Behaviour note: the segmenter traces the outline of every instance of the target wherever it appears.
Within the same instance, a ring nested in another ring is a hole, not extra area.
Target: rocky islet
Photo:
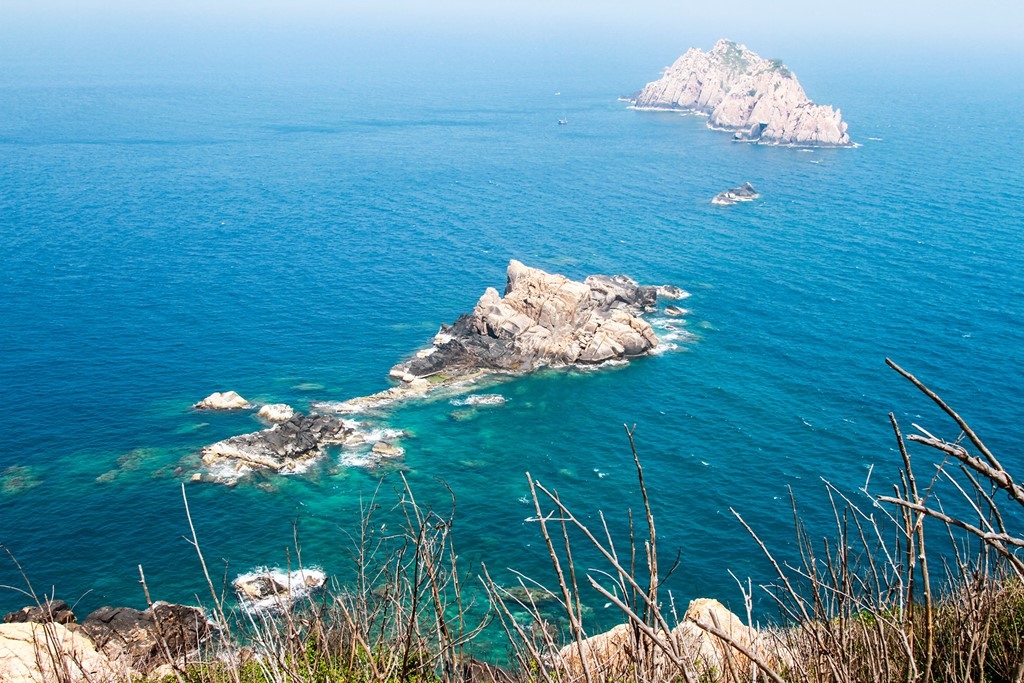
[[[708,53],[693,47],[665,70],[661,78],[646,85],[631,101],[636,109],[688,111],[708,115],[708,127],[733,132],[735,140],[782,145],[847,147],[853,145],[839,109],[811,102],[795,75],[781,61],[762,58],[744,45],[722,39]]]
[[[751,183],[746,182],[741,186],[725,190],[717,194],[712,200],[712,204],[724,206],[727,206],[742,202],[748,202],[761,198]]]
[[[231,481],[252,468],[285,473],[300,471],[307,462],[321,456],[330,445],[360,445],[366,442],[364,435],[337,415],[371,410],[405,399],[422,397],[442,387],[452,387],[494,374],[516,375],[528,373],[544,366],[595,365],[645,355],[656,349],[659,340],[643,315],[655,310],[659,298],[682,299],[688,294],[674,285],[643,286],[624,275],[591,275],[581,282],[533,268],[513,259],[507,267],[504,294],[488,287],[472,310],[438,331],[430,345],[392,368],[389,375],[400,383],[384,391],[336,404],[316,403],[318,411],[307,416],[296,412],[286,420],[261,431],[230,437],[202,449],[203,464],[221,472],[215,479]],[[405,449],[389,440],[376,439],[370,451],[371,463],[402,456]],[[269,404],[260,409],[260,416],[269,421],[287,414],[288,405]],[[489,396],[466,399],[467,405],[504,403],[504,397]],[[230,396],[232,404],[241,402]]]

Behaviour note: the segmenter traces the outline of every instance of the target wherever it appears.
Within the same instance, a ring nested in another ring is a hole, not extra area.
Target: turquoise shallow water
[[[553,55],[495,46],[426,43],[396,54],[343,52],[318,70],[259,69],[240,60],[208,70],[147,64],[74,70],[13,61],[0,83],[0,217],[5,246],[0,279],[0,384],[2,388],[0,467],[25,466],[37,486],[0,493],[0,541],[16,555],[35,584],[89,610],[106,603],[141,605],[136,565],[143,564],[154,597],[187,602],[205,591],[179,494],[192,455],[205,444],[259,427],[249,414],[195,414],[188,405],[215,390],[233,389],[252,400],[294,404],[351,398],[387,387],[387,369],[473,305],[486,286],[501,287],[509,258],[574,277],[623,272],[646,284],[674,283],[689,291],[688,337],[676,350],[599,372],[547,371],[486,389],[506,396],[506,404],[469,410],[441,400],[402,405],[378,419],[406,431],[404,474],[424,504],[446,506],[445,480],[457,496],[456,539],[467,568],[546,576],[547,565],[527,502],[526,472],[558,490],[591,520],[603,509],[623,539],[627,506],[638,510],[637,486],[623,424],[635,425],[665,556],[681,549],[680,566],[668,582],[679,602],[705,595],[741,604],[730,571],[768,582],[770,572],[729,510],[733,506],[783,555],[791,549],[790,486],[812,528],[828,533],[823,476],[848,492],[862,485],[871,465],[884,482],[898,467],[885,413],[943,429],[938,414],[882,363],[888,355],[935,385],[1013,465],[1021,438],[1024,274],[1022,142],[1004,132],[1024,93],[1002,70],[960,71],[919,64],[870,69],[808,59],[792,66],[814,98],[841,105],[859,149],[809,151],[732,144],[695,117],[634,112],[615,99],[656,76],[658,67],[621,45],[615,55],[584,45]],[[283,564],[297,534],[304,559],[344,578],[360,506],[380,486],[380,500],[396,501],[397,474],[346,466],[336,453],[306,476],[265,478],[256,486],[186,485],[206,556],[230,578],[260,564]],[[764,195],[760,201],[723,209],[708,202],[717,191],[748,180]],[[0,591],[0,609],[14,609],[26,601],[14,591]],[[3,562],[0,584],[21,585],[11,564]],[[616,618],[594,594],[595,620]]]

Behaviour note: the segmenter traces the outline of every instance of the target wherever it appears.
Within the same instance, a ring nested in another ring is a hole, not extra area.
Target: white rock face
[[[697,623],[713,627],[726,634],[728,638],[756,656],[777,671],[792,667],[793,657],[786,647],[769,635],[748,626],[716,600],[698,599],[691,602],[681,623],[668,634],[659,629],[656,634],[663,640],[674,640],[693,680],[718,680],[721,673],[731,666],[744,673],[753,672],[753,663],[732,645],[700,628]],[[638,631],[623,623],[608,631],[583,640],[581,646],[574,643],[566,646],[556,656],[555,661],[560,670],[566,674],[566,683],[580,683],[587,668],[600,680],[628,678],[636,664],[639,652],[653,652],[653,668],[664,671],[672,665],[663,652],[649,642],[643,649],[637,641]]]
[[[195,404],[194,408],[200,409],[219,410],[247,409],[253,407],[249,402],[234,391],[228,391],[226,392],[215,392],[201,401]]]
[[[77,631],[71,631],[61,624],[11,623],[0,625],[0,681],[7,683],[31,683],[109,681],[126,680],[129,672],[115,667],[105,655],[97,650],[91,640]]]
[[[286,404],[265,404],[258,411],[258,416],[270,422],[285,422],[291,419],[294,415],[294,409],[290,406]]]
[[[736,139],[773,144],[809,146],[848,146],[852,144],[839,110],[826,105],[818,105],[810,101],[793,73],[779,61],[763,59],[745,46],[726,40],[719,40],[710,52],[692,48],[667,69],[659,80],[649,83],[633,101],[638,109],[672,109],[698,112],[709,115],[708,127],[736,132]]]

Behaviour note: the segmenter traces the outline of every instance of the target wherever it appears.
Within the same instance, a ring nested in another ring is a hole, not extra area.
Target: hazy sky
[[[536,30],[581,27],[622,31],[624,39],[641,39],[645,31],[658,36],[674,30],[706,31],[744,39],[748,35],[779,35],[788,38],[823,36],[835,38],[895,41],[902,37],[911,42],[949,42],[984,45],[985,41],[1024,43],[1024,0],[861,0],[842,2],[831,0],[675,0],[366,0],[0,0],[0,15],[5,22],[41,24],[94,19],[112,22],[152,21],[165,22],[223,22],[243,24],[326,23],[415,26],[424,30],[495,29],[506,26]]]
[[[691,46],[708,49],[722,36],[742,42],[766,57],[778,57],[799,68],[809,60],[825,58],[853,69],[894,62],[929,63],[939,72],[951,68],[973,69],[975,60],[1010,77],[1024,73],[1024,0],[781,0],[429,0],[0,0],[0,67],[56,60],[76,65],[104,55],[128,64],[141,59],[200,60],[215,65],[224,53],[236,58],[271,59],[270,55],[302,51],[315,56],[327,46],[358,51],[358,44],[386,53],[433,36],[443,40],[432,44],[461,46],[518,45],[521,52],[529,51],[530,40],[544,42],[543,51],[564,46],[581,54],[630,54],[649,66],[651,76]]]

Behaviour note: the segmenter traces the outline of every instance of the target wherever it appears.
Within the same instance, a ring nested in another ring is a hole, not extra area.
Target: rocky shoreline
[[[685,111],[708,115],[708,128],[732,132],[736,141],[778,145],[848,147],[853,145],[839,109],[816,104],[809,99],[794,74],[779,60],[764,59],[743,45],[722,39],[708,53],[693,47],[666,69],[660,79],[647,84],[640,92],[629,100],[636,109]]]

